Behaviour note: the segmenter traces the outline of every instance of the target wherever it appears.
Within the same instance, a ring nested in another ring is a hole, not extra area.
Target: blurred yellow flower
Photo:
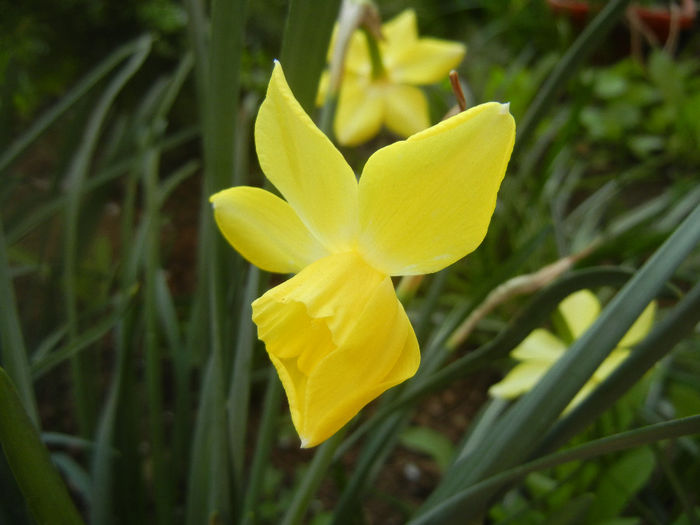
[[[529,391],[564,353],[568,345],[552,333],[544,329],[536,329],[511,352],[510,356],[520,362],[499,382],[491,386],[488,393],[495,398],[513,399]],[[612,352],[601,364],[590,379],[582,388],[567,407],[567,411],[582,400],[600,383],[615,370],[628,355],[631,348],[647,335],[650,329],[655,315],[656,303],[651,302]],[[601,306],[596,296],[589,290],[581,290],[567,297],[558,307],[568,340],[573,341],[579,338],[593,323],[601,312]]]
[[[286,200],[259,188],[240,186],[221,191],[211,197],[215,218],[223,235],[246,259],[266,271],[298,274],[253,301],[253,321],[284,386],[292,418],[304,447],[314,446],[334,434],[364,406],[382,392],[414,375],[420,360],[418,344],[408,318],[393,289],[390,276],[436,272],[473,251],[483,240],[496,202],[496,196],[512,150],[515,128],[507,106],[492,102],[477,106],[409,138],[375,152],[366,163],[360,182],[337,149],[304,112],[287,85],[281,66],[277,62],[254,127],[257,152],[263,172]]]
[[[430,126],[428,103],[421,89],[415,86],[431,84],[447,78],[449,71],[460,63],[466,52],[466,48],[462,43],[430,38],[419,38],[415,12],[409,8],[382,26],[383,39],[378,42],[379,58],[381,62],[380,72],[373,64],[368,40],[361,30],[356,31],[351,38],[347,53],[334,124],[335,137],[341,145],[352,146],[367,141],[376,135],[383,124],[394,133],[402,137],[407,137]],[[327,89],[328,73],[322,77],[319,93],[319,104],[323,103]]]

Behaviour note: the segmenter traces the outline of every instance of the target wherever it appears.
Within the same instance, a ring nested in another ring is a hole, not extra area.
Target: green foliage
[[[390,391],[319,449],[299,452],[279,384],[250,323],[250,301],[278,280],[250,267],[217,237],[206,196],[231,184],[264,184],[254,156],[252,126],[274,59],[280,57],[298,98],[311,108],[338,3],[283,2],[132,0],[127,2],[73,1],[7,4],[0,21],[0,309],[0,424],[0,522],[27,524],[60,514],[67,522],[80,523],[76,506],[91,523],[328,523],[409,521],[421,523],[487,519],[494,523],[658,523],[691,524],[700,520],[695,491],[700,472],[697,414],[700,410],[700,342],[695,328],[700,316],[698,233],[700,152],[700,38],[686,35],[677,54],[651,48],[641,61],[617,56],[608,37],[617,11],[610,11],[582,35],[564,20],[553,18],[544,2],[414,1],[422,34],[465,41],[470,49],[460,74],[471,102],[509,101],[521,133],[485,243],[464,261],[424,280],[404,301],[422,346],[422,366],[414,379]],[[609,305],[589,335],[519,404],[485,399],[488,386],[504,369],[506,355],[534,329],[546,325],[561,299],[581,288],[595,288]],[[561,411],[652,296],[659,300],[659,320],[625,363],[576,408],[562,415]],[[550,282],[535,282],[531,274],[559,259],[578,253],[574,269]],[[454,104],[447,81],[426,89],[435,122]],[[396,139],[386,133],[367,146],[343,152],[358,172],[373,150]],[[406,453],[423,455],[420,483],[404,476]],[[457,330],[495,296],[497,300],[464,340]],[[403,10],[405,2],[377,2],[385,19]]]

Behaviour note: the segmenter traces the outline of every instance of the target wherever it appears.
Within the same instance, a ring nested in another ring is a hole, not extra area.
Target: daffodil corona
[[[488,103],[472,108],[418,134],[377,151],[368,159],[359,182],[340,153],[304,112],[289,89],[280,64],[276,64],[255,124],[256,149],[263,172],[286,200],[259,188],[240,186],[221,191],[211,197],[217,224],[228,241],[250,262],[267,271],[297,274],[253,302],[253,321],[284,386],[294,424],[304,447],[316,446],[345,425],[363,406],[391,387],[413,376],[420,365],[419,347],[408,317],[395,294],[390,276],[428,273],[440,270],[474,250],[484,238],[496,201],[496,197],[513,146],[515,126],[506,104]]]
[[[407,137],[430,126],[428,104],[425,96],[418,86],[432,84],[447,78],[448,73],[460,63],[466,52],[466,48],[462,43],[431,38],[419,38],[415,12],[409,8],[383,25],[381,31],[383,39],[377,42],[377,53],[373,59],[368,39],[358,29],[349,42],[334,124],[334,134],[341,145],[352,146],[367,141],[377,134],[383,123],[394,133],[402,137]],[[329,76],[323,75],[318,102],[323,103]],[[373,60],[382,62],[373,65]]]
[[[559,358],[563,355],[567,348],[567,343],[545,329],[536,329],[528,336],[511,352],[511,356],[520,362],[506,376],[503,380],[493,385],[489,391],[492,396],[505,399],[513,399],[529,391]],[[630,348],[637,344],[649,331],[655,314],[656,302],[651,302],[609,356],[605,359],[569,405],[568,410],[582,400],[601,382],[616,369],[629,354]],[[578,339],[593,323],[601,312],[600,302],[590,290],[581,290],[569,296],[559,305],[558,310],[563,322],[562,330],[568,343]]]

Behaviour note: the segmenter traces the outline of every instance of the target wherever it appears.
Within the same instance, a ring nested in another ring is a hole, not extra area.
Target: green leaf
[[[604,36],[613,28],[615,23],[623,13],[630,0],[614,0],[607,3],[598,15],[591,21],[562,58],[553,71],[538,91],[527,112],[519,123],[517,141],[518,145],[523,144],[533,132],[547,111],[555,106],[554,101],[555,96],[567,85],[567,81],[594,50],[605,41]]]
[[[194,430],[194,437],[188,484],[186,524],[191,525],[198,525],[209,522],[211,517],[217,516],[227,522],[231,515],[230,486],[230,477],[228,455],[227,433],[223,371],[217,352],[212,352],[202,382],[201,398]]]
[[[34,518],[41,525],[79,525],[83,522],[69,495],[64,483],[52,463],[47,450],[41,441],[35,426],[26,412],[17,392],[5,370],[0,367],[0,442],[11,470]]]
[[[629,501],[646,483],[654,470],[655,460],[654,455],[648,447],[644,447],[625,453],[603,472],[595,491],[596,498],[588,516],[588,522],[592,525],[600,523],[604,520],[617,517],[624,509]]]
[[[507,470],[476,483],[456,493],[410,521],[408,525],[429,525],[435,523],[467,523],[471,516],[480,514],[487,505],[488,499],[495,489],[522,478],[530,473],[546,469],[572,461],[584,461],[605,454],[649,444],[667,439],[700,433],[700,415],[664,422],[617,434],[596,440],[549,455]]]
[[[10,376],[15,381],[22,400],[31,420],[38,426],[39,420],[37,407],[22,329],[20,322],[7,253],[7,249],[2,222],[0,219],[0,351],[1,363],[6,367]]]
[[[60,116],[79,100],[95,85],[106,76],[122,61],[139,50],[144,45],[141,37],[120,47],[100,63],[84,77],[50,109],[34,122],[30,129],[13,142],[3,153],[0,157],[0,173],[4,170],[24,151],[52,125]]]
[[[282,45],[281,61],[289,85],[296,98],[307,113],[311,114],[314,108],[320,75],[325,63],[334,22],[338,14],[340,4],[340,0],[328,0],[320,2],[316,0],[290,0],[289,5],[289,11],[287,16]]]
[[[405,447],[411,450],[429,455],[436,463],[441,471],[445,470],[454,456],[454,446],[450,440],[443,434],[432,429],[424,427],[409,427],[403,431],[399,437],[400,443]]]
[[[564,409],[618,342],[646,306],[663,287],[675,270],[700,241],[700,206],[698,206],[613,299],[590,328],[569,349],[530,392],[517,401],[494,428],[485,447],[481,447],[478,454],[472,454],[455,463],[423,508],[424,512],[456,492],[467,488],[485,477],[513,467],[533,453],[539,442]],[[453,512],[462,516],[473,515],[471,510],[454,508]]]

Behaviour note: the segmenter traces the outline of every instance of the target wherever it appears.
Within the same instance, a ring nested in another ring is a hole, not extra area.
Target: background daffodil
[[[389,130],[402,137],[407,137],[428,127],[430,123],[428,104],[425,95],[417,86],[435,83],[447,77],[448,73],[460,63],[466,52],[466,48],[462,43],[430,38],[419,38],[415,12],[409,8],[383,25],[381,31],[383,39],[378,41],[378,52],[381,65],[373,64],[368,39],[361,31],[355,31],[348,46],[334,123],[334,132],[339,144],[351,146],[365,142],[377,134],[384,123]],[[327,74],[322,78],[319,99],[322,104],[325,96],[328,79]]]
[[[520,362],[499,382],[491,386],[489,392],[491,396],[506,399],[513,399],[529,391],[563,354],[571,342],[579,338],[593,323],[601,312],[601,305],[596,296],[589,290],[581,290],[567,297],[558,307],[566,342],[545,329],[536,329],[528,336],[511,352],[510,356]],[[631,348],[644,338],[651,328],[656,308],[656,302],[651,302],[612,352],[603,362],[571,402],[569,408],[581,401],[601,382],[616,369],[619,364],[628,356]]]
[[[284,386],[294,424],[305,447],[314,446],[335,433],[366,404],[382,392],[412,376],[419,366],[419,346],[405,311],[395,295],[390,276],[436,272],[474,250],[484,238],[496,201],[496,197],[513,146],[515,126],[506,106],[493,102],[477,106],[409,138],[375,152],[366,163],[359,183],[340,153],[304,112],[287,85],[281,66],[276,62],[265,100],[260,108],[255,127],[256,149],[263,172],[287,200],[255,187],[233,187],[211,196],[217,223],[226,239],[247,259],[264,270],[297,274],[253,302],[253,321]]]

